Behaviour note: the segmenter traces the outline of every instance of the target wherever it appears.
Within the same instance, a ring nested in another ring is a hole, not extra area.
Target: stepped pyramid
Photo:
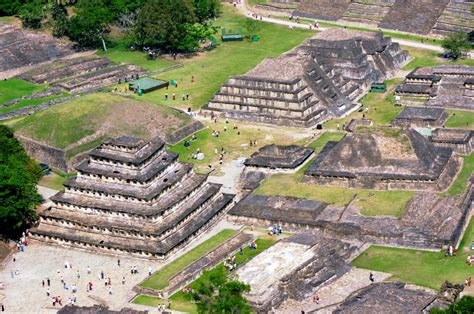
[[[78,176],[64,183],[66,189],[51,198],[52,205],[40,214],[39,224],[31,230],[32,237],[39,240],[112,253],[125,253],[143,257],[163,259],[182,247],[212,224],[216,219],[232,202],[234,195],[220,193],[221,185],[206,182],[207,175],[193,173],[191,165],[178,162],[178,154],[167,151],[164,142],[159,139],[148,142],[132,137],[121,137],[114,139],[107,139],[97,148],[90,152],[88,158],[77,167]]]
[[[301,45],[277,58],[268,58],[244,75],[231,77],[202,109],[203,114],[215,114],[242,120],[297,127],[310,127],[329,117],[341,117],[348,114],[357,108],[356,102],[369,90],[371,83],[385,80],[393,76],[407,60],[408,56],[399,46],[381,33],[361,32],[342,29],[330,29],[318,34]]]

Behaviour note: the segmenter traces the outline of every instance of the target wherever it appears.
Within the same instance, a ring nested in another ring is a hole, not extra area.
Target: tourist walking
[[[369,279],[371,282],[372,283],[376,282],[375,281],[375,277],[373,273],[371,272],[370,271]]]

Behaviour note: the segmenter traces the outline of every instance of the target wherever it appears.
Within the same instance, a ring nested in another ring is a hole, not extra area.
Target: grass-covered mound
[[[68,151],[68,155],[71,156],[93,147],[106,137],[111,136],[132,135],[149,139],[156,136],[162,136],[179,128],[190,122],[190,118],[186,115],[170,108],[149,104],[106,93],[96,93],[98,94],[87,95],[34,114],[16,122],[14,126],[15,131],[19,134]]]

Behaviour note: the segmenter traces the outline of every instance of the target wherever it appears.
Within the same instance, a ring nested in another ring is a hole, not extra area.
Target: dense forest
[[[36,183],[43,174],[38,164],[29,158],[19,141],[13,135],[13,131],[4,125],[0,125],[0,225],[0,233],[5,236],[10,237],[17,237],[36,217],[34,208],[40,203],[41,198],[36,189]]]
[[[140,48],[146,46],[158,49],[164,52],[185,52],[194,51],[202,41],[209,39],[217,30],[212,23],[212,19],[218,16],[221,10],[221,4],[219,0],[76,0],[63,1],[55,0],[13,0],[9,1],[0,1],[0,15],[15,15],[20,18],[24,27],[36,29],[45,28],[51,28],[54,36],[59,37],[65,36],[77,43],[80,48],[107,48],[107,38],[111,28],[115,27],[128,35],[131,40],[131,44]]]

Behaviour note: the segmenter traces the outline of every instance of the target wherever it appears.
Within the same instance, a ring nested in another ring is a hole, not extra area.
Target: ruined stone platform
[[[474,151],[474,131],[469,130],[437,128],[431,132],[430,141],[436,146],[443,147],[447,147],[460,154],[468,155]]]
[[[406,204],[406,208],[400,219],[389,216],[363,216],[357,206],[349,205],[343,208],[331,206],[321,202],[282,196],[250,195],[245,198],[229,211],[229,219],[240,224],[258,226],[264,228],[276,224],[282,225],[283,230],[298,232],[305,230],[315,230],[322,231],[326,236],[341,240],[420,249],[438,250],[442,247],[450,244],[456,245],[462,237],[463,230],[469,219],[472,208],[472,185],[463,197],[441,197],[434,193],[420,192]]]
[[[276,58],[268,58],[242,76],[231,77],[202,109],[202,113],[249,121],[297,127],[310,127],[330,117],[342,117],[357,109],[357,102],[370,88],[371,83],[381,81],[393,77],[408,59],[407,53],[401,50],[397,43],[393,43],[389,37],[384,37],[382,33],[363,32],[340,29],[330,29],[318,34],[294,49]]]
[[[138,74],[139,77],[149,73],[145,70],[135,65],[117,65],[105,58],[97,56],[87,56],[62,60],[57,60],[52,63],[40,66],[34,69],[20,75],[19,78],[37,84],[41,84],[48,83],[74,94],[96,90],[102,87],[122,82],[130,81],[135,79]]]
[[[318,233],[303,233],[280,241],[237,270],[238,279],[251,285],[251,292],[246,296],[254,308],[261,312],[266,312],[279,305],[289,297],[299,299],[307,297],[315,288],[323,286],[337,279],[350,270],[346,262],[355,251],[356,247],[338,240],[326,238]]]
[[[409,287],[405,283],[399,282],[384,282],[380,283],[375,283],[352,295],[341,304],[337,308],[333,313],[422,313],[432,302],[436,300],[437,296],[433,291],[413,287]]]
[[[448,113],[442,109],[438,108],[414,107],[405,107],[391,123],[392,126],[397,127],[407,128],[420,127],[442,127],[449,117]]]
[[[234,195],[221,193],[219,184],[208,183],[206,175],[194,174],[191,165],[180,163],[177,154],[167,151],[162,140],[156,139],[149,142],[133,137],[121,137],[106,140],[97,148],[90,152],[87,159],[77,167],[77,177],[71,179],[64,184],[66,189],[51,198],[52,205],[40,214],[39,224],[30,230],[33,237],[38,240],[70,246],[121,254],[130,254],[140,257],[164,259],[184,246],[192,239],[211,226],[232,202]]]
[[[39,65],[45,63],[74,54],[75,52],[72,48],[72,43],[56,39],[51,36],[41,32],[26,30],[13,25],[0,23],[0,79],[4,79],[9,78],[34,68]]]
[[[442,65],[434,67],[417,68],[407,75],[405,79],[395,90],[395,94],[401,96],[407,96],[411,98],[419,98],[421,106],[449,109],[456,109],[474,111],[474,67],[463,65]]]
[[[305,172],[305,182],[323,185],[353,188],[376,189],[398,189],[442,191],[449,187],[454,180],[462,165],[461,161],[450,148],[437,147],[416,131],[412,129],[404,132],[393,129],[371,129],[367,133],[360,131],[356,133],[349,133],[340,142],[330,142],[325,146]]]
[[[258,151],[252,154],[244,163],[245,166],[261,170],[271,170],[278,171],[295,170],[307,161],[311,157],[315,150],[306,147],[293,145],[289,146],[277,145],[273,144],[261,147]]]

